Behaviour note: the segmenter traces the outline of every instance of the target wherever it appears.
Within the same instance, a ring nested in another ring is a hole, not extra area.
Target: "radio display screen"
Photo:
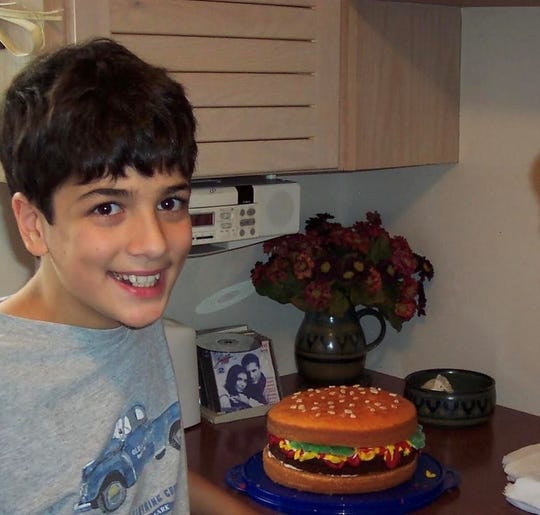
[[[210,226],[214,225],[214,212],[210,212],[206,213],[199,213],[191,214],[192,227]]]

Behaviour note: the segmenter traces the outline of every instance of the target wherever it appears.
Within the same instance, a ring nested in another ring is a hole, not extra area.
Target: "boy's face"
[[[91,328],[111,328],[122,324],[133,327],[142,327],[159,318],[163,313],[174,284],[191,247],[191,222],[188,210],[190,185],[180,173],[168,174],[157,173],[149,179],[128,168],[126,177],[114,181],[107,177],[84,185],[68,183],[60,187],[53,197],[54,222],[51,226],[42,217],[43,235],[47,250],[44,255],[38,272],[48,293],[44,301],[54,303],[49,308],[55,311],[54,321]]]

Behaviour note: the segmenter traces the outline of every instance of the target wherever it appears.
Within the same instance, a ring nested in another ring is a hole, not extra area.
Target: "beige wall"
[[[15,224],[11,210],[10,197],[7,187],[5,183],[0,183],[0,280],[0,297],[7,295],[14,291],[30,277],[33,269],[33,259],[26,251],[20,240]]]
[[[540,376],[540,316],[540,204],[531,182],[533,164],[540,154],[540,8],[464,9],[463,28],[460,164],[441,173],[409,170],[410,176],[427,175],[421,190],[407,185],[403,172],[398,173],[398,182],[393,182],[392,189],[399,196],[399,179],[409,199],[398,210],[392,209],[396,218],[393,225],[397,231],[413,235],[417,245],[432,257],[438,272],[428,293],[429,301],[429,317],[394,338],[371,358],[378,368],[402,375],[416,368],[436,366],[454,366],[478,369],[492,374],[497,380],[499,401],[503,404],[540,414],[540,399],[530,393],[538,391],[537,380]]]
[[[406,235],[414,249],[432,258],[437,274],[428,289],[428,316],[405,325],[401,334],[390,330],[385,343],[368,356],[368,367],[402,376],[416,369],[428,367],[466,367],[486,372],[496,377],[499,403],[540,415],[540,398],[529,393],[538,391],[537,380],[540,375],[540,315],[540,202],[531,183],[531,168],[540,151],[540,8],[468,8],[463,11],[462,95],[461,112],[461,157],[459,165],[423,167],[373,172],[295,177],[303,185],[302,217],[329,210],[346,224],[362,216],[366,210],[379,209],[386,226],[393,232]],[[235,292],[241,300],[241,287],[234,286],[248,280],[250,267],[262,256],[259,246],[211,257],[190,259],[174,293],[168,314],[198,329],[245,322],[274,339],[279,371],[283,374],[294,371],[293,339],[302,314],[290,306],[283,306],[254,295],[234,303]],[[9,293],[28,276],[29,267],[22,262],[22,253],[9,251],[10,239],[0,226],[0,295]],[[200,313],[199,304],[222,290],[214,302],[217,311]],[[0,188],[2,207],[8,202],[4,189]]]

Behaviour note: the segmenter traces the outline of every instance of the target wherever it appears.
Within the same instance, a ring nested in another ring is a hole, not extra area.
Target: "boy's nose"
[[[153,258],[161,256],[165,251],[167,247],[167,243],[163,229],[157,215],[155,214],[137,217],[134,221],[130,229],[129,242],[130,240],[128,251],[133,255],[143,255],[149,258]]]

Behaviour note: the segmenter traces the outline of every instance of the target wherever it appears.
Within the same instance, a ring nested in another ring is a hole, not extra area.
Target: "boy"
[[[0,512],[57,514],[100,511],[130,514],[163,513],[188,513],[185,449],[175,382],[160,318],[191,246],[191,225],[188,209],[191,177],[196,160],[195,119],[182,88],[161,69],[150,66],[112,40],[99,39],[37,58],[16,78],[6,94],[0,119],[0,156],[12,196],[12,208],[25,247],[39,260],[36,272],[24,287],[0,303]],[[189,477],[193,513],[254,513],[197,476]]]

